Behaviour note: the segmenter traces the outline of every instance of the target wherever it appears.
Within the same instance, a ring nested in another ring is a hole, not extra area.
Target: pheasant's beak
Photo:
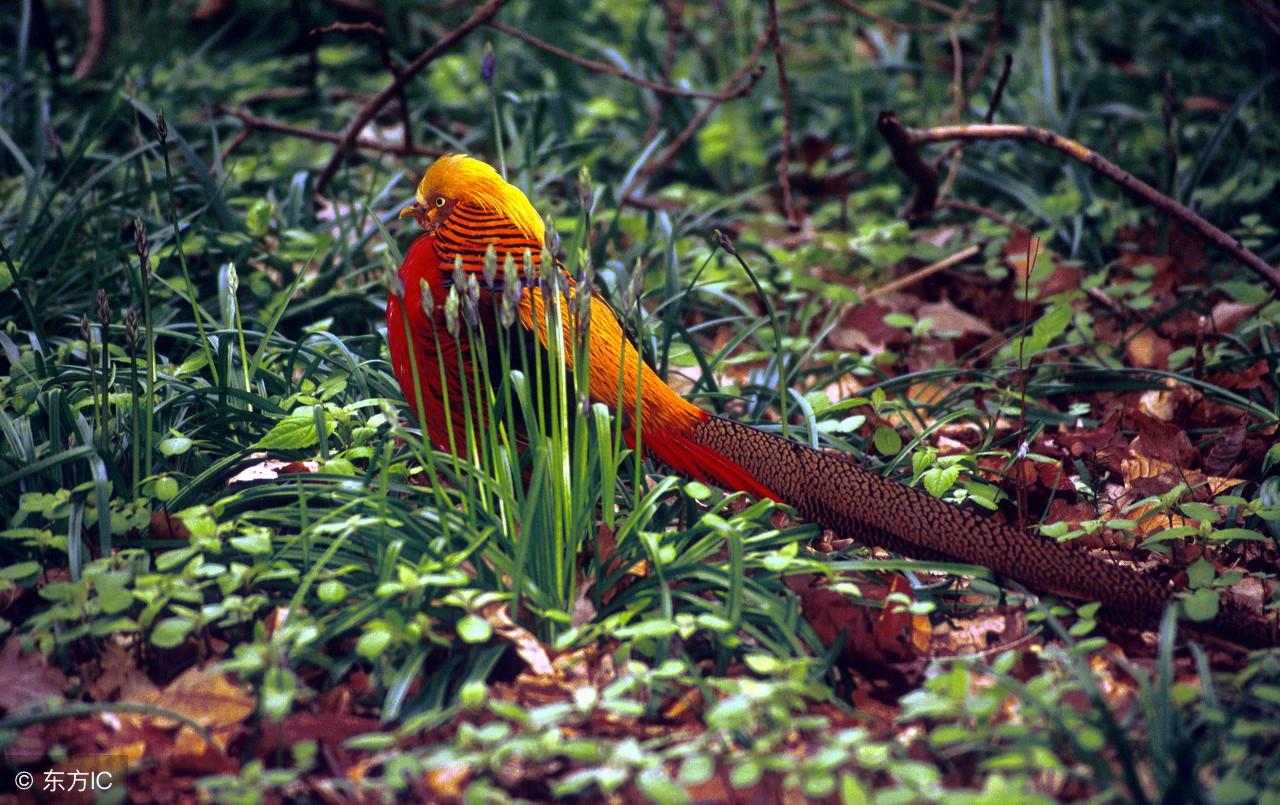
[[[413,217],[421,228],[428,229],[430,223],[427,208],[416,200],[402,209],[397,218]]]

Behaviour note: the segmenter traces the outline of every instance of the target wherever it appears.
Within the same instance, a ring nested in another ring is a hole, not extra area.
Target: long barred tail
[[[716,455],[733,468],[728,476],[712,479],[735,490],[763,487],[767,495],[792,505],[807,518],[860,543],[882,547],[914,558],[947,560],[980,565],[1040,593],[1102,603],[1101,614],[1116,623],[1152,628],[1174,596],[1171,588],[1145,575],[1090,555],[1072,545],[1044,540],[865,470],[843,456],[822,452],[723,418],[708,415],[695,425],[687,441]],[[1215,620],[1194,627],[1250,647],[1280,646],[1280,622],[1270,621],[1227,594]],[[752,485],[741,484],[743,474]]]

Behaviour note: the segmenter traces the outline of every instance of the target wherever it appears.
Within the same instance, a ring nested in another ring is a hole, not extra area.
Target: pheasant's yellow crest
[[[525,234],[540,243],[544,242],[545,225],[523,192],[503,179],[496,170],[486,163],[463,154],[452,154],[439,157],[424,174],[416,193],[416,202],[424,208],[429,208],[434,198],[439,197],[458,202],[471,202],[509,219]]]

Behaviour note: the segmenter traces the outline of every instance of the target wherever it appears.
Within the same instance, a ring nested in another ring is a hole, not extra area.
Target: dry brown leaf
[[[845,374],[825,386],[825,392],[829,401],[833,404],[859,395],[863,387],[863,383],[857,378],[851,374]]]
[[[1214,306],[1211,313],[1211,319],[1217,332],[1228,333],[1234,332],[1238,325],[1253,315],[1259,310],[1260,306],[1245,304],[1229,301],[1223,301]]]
[[[266,458],[267,454],[262,452],[252,454],[249,458],[260,458],[264,460],[249,466],[232,476],[227,481],[228,486],[274,480],[281,475],[295,473],[314,473],[319,471],[320,465],[318,461],[311,460],[305,461],[288,461]]]
[[[162,690],[135,696],[131,700],[181,713],[207,728],[216,729],[240,724],[252,714],[255,706],[254,700],[225,673],[214,673],[211,666],[206,668],[192,667],[176,678]],[[158,717],[154,722],[161,727],[172,727],[176,722]],[[130,716],[144,718],[148,716]]]
[[[517,625],[510,617],[506,603],[497,602],[484,607],[483,615],[496,634],[511,642],[515,647],[518,655],[524,660],[534,674],[540,676],[553,676],[554,670],[550,658],[546,650],[531,632]]]
[[[941,334],[952,333],[988,336],[994,335],[994,331],[987,322],[954,306],[948,299],[922,305],[918,309],[916,315],[918,319],[930,318],[933,323],[933,332]]]
[[[1151,329],[1140,329],[1128,339],[1125,348],[1125,354],[1130,365],[1136,368],[1147,368],[1164,370],[1168,368],[1168,359],[1173,350],[1172,344],[1167,340]]]
[[[43,703],[52,698],[62,698],[69,681],[59,669],[51,667],[42,654],[24,655],[21,650],[20,640],[15,636],[11,636],[0,651],[0,708],[10,712],[35,703]]]
[[[56,769],[65,773],[82,772],[109,772],[115,777],[124,773],[129,768],[137,765],[145,757],[148,746],[146,740],[135,740],[125,743],[112,745],[108,751],[99,753],[79,755],[70,758],[64,762],[57,765]]]
[[[180,762],[185,768],[207,772],[228,769],[230,761],[225,757],[225,747],[239,732],[243,723],[254,711],[255,701],[226,674],[214,673],[210,668],[193,667],[182,674],[161,690],[141,692],[128,700],[180,713],[206,728],[211,734],[216,746],[211,746],[204,737],[185,724],[180,726],[171,745],[159,740],[148,740],[148,758]],[[120,724],[125,735],[172,729],[180,723],[172,719],[136,713],[124,713],[112,717],[111,722]]]
[[[1247,426],[1243,422],[1235,427],[1226,429],[1214,435],[1211,446],[1203,462],[1204,470],[1215,475],[1223,475],[1229,472],[1236,464],[1241,456],[1247,434]]]
[[[286,750],[301,741],[309,740],[335,747],[354,736],[379,730],[382,726],[377,719],[348,714],[330,713],[301,713],[290,714],[274,728],[262,732],[262,742],[259,746],[259,755],[279,750]]]
[[[136,665],[132,653],[119,643],[111,642],[105,646],[96,672],[83,674],[87,680],[86,690],[95,701],[102,702],[114,700],[117,696],[122,699],[156,692],[156,686]]]
[[[424,786],[439,797],[453,800],[460,799],[470,777],[470,768],[467,764],[455,763],[428,769],[424,774],[423,778]]]
[[[1173,421],[1176,409],[1176,398],[1172,392],[1165,390],[1151,390],[1141,394],[1139,398],[1139,410],[1151,417],[1166,422]]]

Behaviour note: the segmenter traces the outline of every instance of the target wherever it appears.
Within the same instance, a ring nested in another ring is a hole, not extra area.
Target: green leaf
[[[1203,587],[1209,584],[1217,573],[1212,564],[1202,558],[1187,567],[1188,580],[1191,587],[1196,588]]]
[[[902,440],[897,431],[886,425],[882,424],[877,426],[873,436],[873,444],[882,455],[889,456],[897,455],[902,447]]]
[[[677,804],[689,802],[690,798],[683,789],[670,779],[660,768],[645,770],[635,777],[635,782],[638,789],[653,802],[663,805],[667,803]]]
[[[270,554],[272,547],[270,529],[263,527],[244,527],[242,535],[230,539],[230,544],[237,549],[252,555],[259,555]]]
[[[1224,778],[1220,780],[1212,786],[1210,800],[1219,805],[1236,805],[1236,803],[1245,803],[1258,801],[1259,790],[1253,785],[1240,777],[1238,772],[1233,770]]]
[[[712,493],[711,489],[704,484],[694,481],[690,481],[684,485],[684,492],[692,499],[698,501],[706,501],[711,497]]]
[[[614,636],[624,639],[659,639],[672,636],[677,632],[679,627],[673,622],[661,620],[648,620],[640,623],[614,629]]]
[[[182,644],[193,629],[195,624],[189,619],[182,617],[169,617],[161,620],[155,624],[151,636],[151,642],[161,648],[173,648]]]
[[[926,490],[930,495],[940,498],[954,485],[959,476],[960,469],[956,464],[948,467],[934,467],[925,472],[922,480]]]
[[[93,582],[96,595],[95,599],[104,614],[111,615],[119,614],[130,607],[133,602],[133,595],[127,588],[130,574],[126,571],[117,571],[104,573],[94,578]]]
[[[767,654],[750,654],[743,658],[745,663],[755,674],[768,675],[775,674],[782,670],[785,666],[779,659]]]
[[[841,805],[867,805],[870,801],[870,797],[866,789],[855,775],[842,772],[840,776],[840,799]]]
[[[755,761],[750,760],[739,763],[731,771],[729,777],[732,786],[739,789],[748,788],[757,784],[762,776],[762,767]]]
[[[290,712],[298,687],[297,678],[291,670],[277,666],[268,669],[263,678],[261,689],[261,705],[263,713],[269,718],[277,720],[284,718]]]
[[[316,419],[313,406],[302,406],[276,423],[276,425],[253,446],[258,449],[289,450],[303,449],[317,444],[319,440],[316,425]],[[331,434],[336,425],[330,417],[325,417],[326,430]]]
[[[1199,528],[1192,526],[1177,526],[1161,530],[1145,540],[1140,547],[1148,547],[1163,542],[1175,539],[1179,539],[1199,533]]]
[[[253,202],[246,214],[246,228],[253,237],[259,237],[267,233],[274,210],[274,205],[266,199],[258,199]]]
[[[1211,620],[1217,615],[1220,604],[1218,593],[1211,588],[1202,587],[1183,600],[1183,610],[1187,617],[1193,621],[1202,622]]]
[[[173,478],[169,476],[163,476],[155,480],[153,484],[152,491],[155,498],[163,502],[169,501],[178,495],[179,487],[177,481]]]
[[[908,314],[900,312],[891,312],[883,315],[883,321],[887,326],[902,329],[910,330],[915,323],[915,318]]]
[[[346,586],[343,582],[336,580],[328,580],[321,583],[317,588],[317,596],[322,602],[331,604],[340,602],[346,597],[347,591]]]
[[[175,435],[162,440],[157,446],[160,452],[167,457],[181,455],[189,451],[193,445],[193,441],[187,437],[179,435]]]
[[[198,553],[199,549],[194,547],[188,547],[164,552],[155,558],[155,568],[157,571],[164,572],[171,570],[186,562]]]
[[[681,783],[692,786],[702,784],[711,779],[715,772],[715,761],[713,757],[699,754],[687,757],[681,765],[678,778]]]
[[[1202,523],[1215,523],[1220,521],[1222,516],[1216,509],[1203,503],[1192,501],[1181,503],[1179,509],[1187,516]]]
[[[472,613],[460,618],[456,625],[457,634],[464,642],[476,644],[488,641],[492,636],[492,626],[483,618]]]
[[[382,654],[393,638],[391,632],[384,627],[374,627],[362,634],[355,647],[356,653],[369,660],[374,660]]]
[[[0,568],[0,579],[15,581],[24,584],[35,581],[41,571],[40,563],[33,561],[27,561]]]
[[[1210,535],[1210,539],[1216,541],[1269,541],[1265,536],[1255,530],[1237,527],[1216,530]]]
[[[729,730],[743,729],[749,726],[754,720],[749,699],[742,695],[734,695],[717,702],[708,712],[705,718],[707,726],[712,729]]]

